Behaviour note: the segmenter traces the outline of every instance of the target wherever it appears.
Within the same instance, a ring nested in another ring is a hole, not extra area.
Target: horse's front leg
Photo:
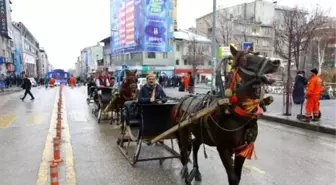
[[[232,153],[228,148],[217,147],[217,150],[220,156],[222,162],[226,170],[228,178],[229,184],[230,185],[239,185],[239,181],[235,172],[233,164]]]
[[[201,142],[199,140],[195,139],[192,144],[193,154],[193,168],[188,178],[188,182],[193,182],[191,181],[195,178],[196,181],[202,181],[202,176],[199,170],[198,159],[198,152],[201,145]]]
[[[235,155],[234,164],[234,170],[236,175],[238,179],[238,183],[240,182],[241,178],[242,171],[243,165],[245,161],[245,158],[237,155]]]

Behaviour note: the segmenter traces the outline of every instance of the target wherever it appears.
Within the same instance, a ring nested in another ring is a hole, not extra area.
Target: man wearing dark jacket
[[[296,78],[295,76],[295,81],[293,91],[293,102],[296,104],[302,104],[304,101],[305,93],[304,91],[307,84],[307,80],[304,75],[304,71],[298,71],[297,74]]]
[[[28,93],[31,97],[31,100],[34,100],[35,99],[32,93],[30,92],[32,84],[31,83],[31,82],[27,77],[26,75],[25,78],[24,77],[22,87],[25,91],[24,96],[21,98],[19,98],[23,101],[25,98]]]
[[[160,85],[155,83],[155,75],[153,74],[149,74],[147,77],[147,83],[140,89],[139,93],[139,97],[138,102],[142,104],[159,103],[163,103],[167,102],[168,99],[161,86]]]
[[[188,72],[188,75],[191,77],[189,79],[188,90],[190,94],[194,94],[195,82],[195,81],[194,77],[193,77],[191,72]]]

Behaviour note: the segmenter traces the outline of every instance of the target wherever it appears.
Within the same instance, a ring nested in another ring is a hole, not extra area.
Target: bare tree
[[[326,22],[325,16],[325,12],[321,10],[318,6],[314,11],[310,12],[296,7],[292,9],[283,9],[281,13],[280,20],[274,22],[274,42],[275,52],[282,58],[287,60],[287,79],[285,85],[285,110],[284,115],[291,115],[290,104],[290,95],[292,91],[291,64],[293,59],[298,70],[300,59],[301,53],[306,51],[309,44],[314,36],[315,30]]]
[[[282,10],[282,14],[279,21],[274,21],[275,38],[274,36],[275,51],[279,56],[287,60],[290,65],[293,59],[297,69],[299,67],[300,57],[304,51],[306,51],[308,46],[310,42],[314,36],[315,30],[325,23],[326,21],[325,11],[318,7],[314,11],[310,12],[297,8]]]
[[[186,59],[188,63],[188,64],[192,66],[192,73],[195,74],[198,66],[204,65],[204,62],[209,58],[208,53],[204,52],[206,51],[206,48],[210,47],[201,42],[196,39],[197,35],[191,34],[189,34],[189,38],[188,45],[187,44],[188,51],[186,55]]]

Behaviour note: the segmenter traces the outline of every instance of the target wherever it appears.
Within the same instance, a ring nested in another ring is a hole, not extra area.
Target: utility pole
[[[217,48],[216,39],[216,0],[213,0],[213,6],[212,23],[212,51],[211,49],[212,55],[212,80],[212,90],[216,90],[215,78],[216,76],[216,58],[217,52],[216,46]]]

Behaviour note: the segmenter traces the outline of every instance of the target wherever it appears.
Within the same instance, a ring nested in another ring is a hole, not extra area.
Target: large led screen
[[[111,51],[114,55],[119,53],[143,51],[164,52],[168,52],[168,40],[167,35],[169,26],[168,22],[169,10],[168,6],[169,0],[111,0]]]

